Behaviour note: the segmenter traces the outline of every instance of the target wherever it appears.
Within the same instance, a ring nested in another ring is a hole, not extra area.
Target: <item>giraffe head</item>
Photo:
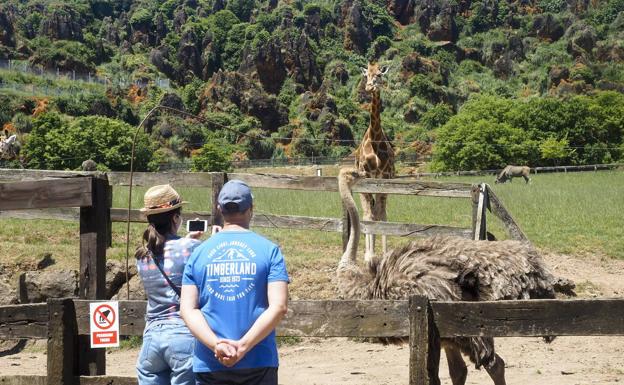
[[[389,68],[388,66],[381,66],[377,63],[369,63],[367,68],[362,68],[362,73],[366,78],[366,83],[365,90],[368,92],[378,91],[383,83],[383,76],[388,72]]]

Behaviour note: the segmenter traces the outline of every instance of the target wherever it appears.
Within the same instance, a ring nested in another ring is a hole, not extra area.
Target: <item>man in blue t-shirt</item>
[[[195,345],[193,364],[197,384],[214,384],[277,385],[278,357],[274,331],[286,312],[289,280],[283,256],[278,246],[265,238],[249,230],[253,209],[251,189],[243,182],[233,179],[224,185],[218,196],[218,205],[224,217],[224,225],[221,231],[211,237],[194,250],[186,265],[182,282],[180,313],[192,333],[200,343]]]

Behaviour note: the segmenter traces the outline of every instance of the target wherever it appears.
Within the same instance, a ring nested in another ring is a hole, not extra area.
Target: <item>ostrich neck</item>
[[[348,214],[350,228],[349,231],[349,237],[347,245],[340,261],[339,266],[355,265],[358,246],[358,242],[360,237],[360,229],[359,214],[354,200],[352,196],[351,189],[347,181],[346,181],[339,177],[339,191],[343,205]]]

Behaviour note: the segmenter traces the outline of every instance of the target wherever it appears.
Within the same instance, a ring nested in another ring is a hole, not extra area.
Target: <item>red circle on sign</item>
[[[97,307],[94,312],[93,316],[93,320],[96,325],[101,329],[107,329],[113,326],[116,316],[114,311],[112,307],[106,304]],[[111,317],[110,319],[103,313],[102,309],[109,309],[110,313],[107,315]],[[97,316],[101,316],[99,317],[106,322],[106,325],[103,325],[98,321]]]

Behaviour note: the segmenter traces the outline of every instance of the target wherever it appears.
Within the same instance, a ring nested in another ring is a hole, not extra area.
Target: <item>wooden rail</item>
[[[134,186],[147,186],[168,183],[178,186],[211,188],[213,197],[211,213],[195,212],[185,212],[185,219],[199,217],[218,225],[221,221],[216,205],[216,197],[225,180],[241,179],[253,187],[315,191],[338,191],[337,181],[335,177],[296,176],[271,174],[211,173],[135,173],[133,180]],[[398,179],[363,179],[354,186],[354,192],[381,193],[456,198],[471,198],[472,185],[462,183],[445,183]],[[362,221],[362,231],[367,234],[374,234],[407,237],[442,235],[451,235],[469,238],[473,233],[471,229],[433,224],[418,224]],[[327,218],[279,215],[256,213],[251,226],[266,228],[277,228],[342,232],[345,239],[348,232],[348,226],[343,225],[344,218]],[[100,173],[38,170],[21,170],[1,169],[0,180],[35,180],[47,178],[71,178],[104,175]],[[69,209],[55,209],[53,210],[32,210],[28,212],[0,212],[0,218],[77,220],[79,215]],[[107,174],[110,185],[128,186],[129,181],[129,172],[112,172]],[[111,218],[112,222],[125,222],[127,218],[127,209],[111,209]],[[137,210],[132,210],[130,217],[132,222],[145,222],[145,217]]]
[[[590,336],[624,335],[624,299],[498,301],[494,302],[430,302],[426,297],[414,296],[408,300],[364,301],[360,300],[290,301],[288,312],[277,331],[278,336],[350,337],[410,337],[410,385],[430,385],[438,383],[438,371],[441,338],[484,336],[537,337],[547,335]],[[0,384],[40,383],[48,385],[87,384],[136,384],[136,379],[123,377],[78,377],[74,365],[77,352],[72,346],[76,340],[89,332],[88,308],[90,301],[65,299],[50,299],[47,304],[0,306],[0,338],[48,338],[48,376],[26,376],[0,377]],[[120,334],[125,335],[143,335],[146,301],[120,301]]]
[[[404,223],[361,221],[363,233],[408,237],[443,235],[452,235],[461,237],[470,238],[472,233],[470,229],[452,226],[434,225],[425,225]],[[252,227],[282,229],[313,230],[331,232],[343,232],[343,219],[333,218],[279,215],[255,213],[251,223]],[[79,209],[44,209],[21,211],[8,211],[0,212],[0,218],[29,219],[48,219],[74,221],[79,219]],[[212,224],[212,214],[204,212],[185,210],[182,214],[183,220],[198,218],[207,220]],[[127,222],[127,209],[112,208],[111,213],[111,222]],[[130,217],[131,222],[146,223],[145,215],[138,210],[131,210]]]
[[[357,183],[354,187],[354,192],[379,193],[443,197],[460,198],[470,198],[471,185],[466,183],[449,183],[399,179],[366,179]],[[238,179],[245,181],[250,187],[297,190],[338,192],[337,177],[298,176],[273,174],[257,174],[227,173],[227,180]],[[223,173],[174,173],[160,172],[158,173],[135,173],[133,179],[133,186],[150,186],[169,183],[176,186],[213,188],[212,180],[214,175],[223,175]],[[39,180],[45,178],[71,177],[100,174],[100,173],[44,170],[24,170],[0,169],[0,181],[12,181]],[[127,186],[129,182],[129,173],[125,172],[107,172],[110,185]]]

